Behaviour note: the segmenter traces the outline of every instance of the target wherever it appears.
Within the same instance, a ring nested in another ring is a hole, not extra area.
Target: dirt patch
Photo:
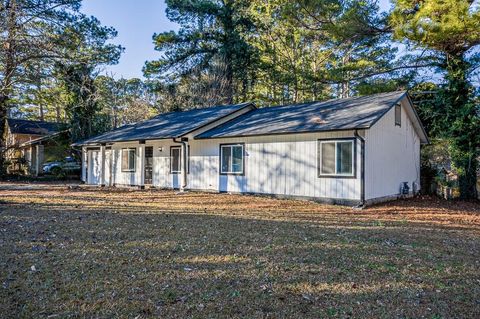
[[[398,201],[361,210],[306,202],[236,195],[193,193],[179,195],[172,191],[146,191],[55,188],[0,190],[0,312],[5,317],[104,317],[222,318],[227,317],[270,318],[380,317],[391,318],[422,317],[429,318],[480,317],[480,204],[473,202],[447,202],[431,198]]]

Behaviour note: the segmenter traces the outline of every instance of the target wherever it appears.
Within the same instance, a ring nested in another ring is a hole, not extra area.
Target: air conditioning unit
[[[409,188],[408,182],[403,182],[401,186],[400,191],[402,195],[408,195],[410,191],[410,186]]]

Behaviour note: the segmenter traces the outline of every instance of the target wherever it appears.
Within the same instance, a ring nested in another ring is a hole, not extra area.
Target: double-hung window
[[[220,174],[225,174],[244,175],[244,144],[226,144],[220,146]]]
[[[136,148],[126,148],[122,149],[122,160],[121,167],[123,172],[135,172],[136,166]]]
[[[355,163],[354,159],[355,153],[355,144],[353,139],[351,140],[320,140],[318,146],[318,171],[320,177],[324,176],[327,177],[355,177]]]

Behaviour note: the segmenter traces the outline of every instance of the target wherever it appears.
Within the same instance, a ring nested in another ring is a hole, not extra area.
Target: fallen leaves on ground
[[[81,188],[50,185],[46,187],[0,189],[0,312],[3,317],[35,317],[222,318],[226,317],[271,318],[379,317],[392,318],[422,317],[427,318],[480,317],[480,205],[476,202],[449,202],[429,197],[397,201],[360,210],[301,201],[271,199],[263,197],[222,194],[191,193],[180,194],[165,190],[134,191],[130,190]]]

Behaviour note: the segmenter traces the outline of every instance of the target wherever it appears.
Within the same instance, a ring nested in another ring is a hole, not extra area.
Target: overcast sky
[[[83,4],[82,11],[87,14],[95,16],[101,21],[103,25],[112,26],[118,31],[118,37],[112,42],[120,44],[125,47],[125,51],[120,60],[118,65],[106,67],[105,73],[112,74],[115,78],[122,78],[143,77],[142,70],[145,61],[159,58],[159,53],[154,50],[152,39],[153,34],[177,29],[177,25],[171,22],[166,18],[165,11],[166,6],[163,0],[83,0]],[[389,0],[380,0],[380,6],[383,11],[391,7]]]

